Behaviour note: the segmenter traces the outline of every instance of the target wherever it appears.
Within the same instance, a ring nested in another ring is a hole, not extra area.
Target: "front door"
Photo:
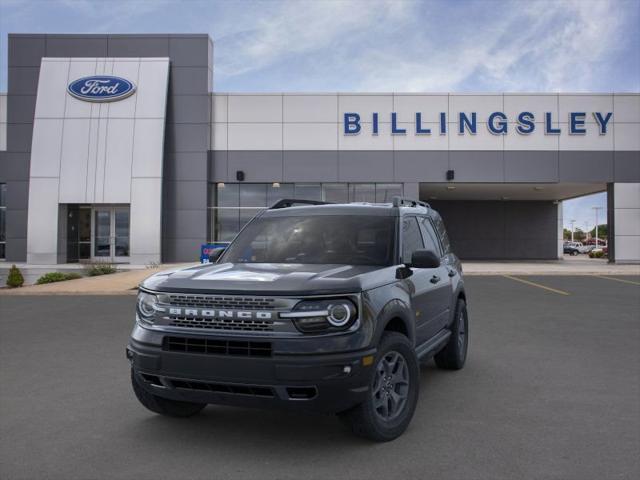
[[[93,234],[92,257],[93,261],[101,261],[113,263],[125,263],[129,261],[129,238],[130,222],[129,207],[117,206],[94,207],[93,212],[92,230]]]

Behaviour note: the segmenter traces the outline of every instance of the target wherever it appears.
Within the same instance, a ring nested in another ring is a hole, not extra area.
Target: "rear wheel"
[[[346,412],[339,414],[342,421],[358,436],[381,442],[393,440],[404,432],[412,419],[417,402],[419,390],[419,370],[418,361],[411,343],[404,335],[393,332],[388,332],[383,335],[375,361],[375,368],[372,376],[369,393],[365,402]]]
[[[459,298],[456,307],[455,317],[451,329],[451,335],[447,344],[434,358],[437,367],[449,370],[457,370],[462,369],[466,360],[468,344],[468,315],[465,301]]]
[[[167,416],[176,417],[190,417],[200,412],[207,404],[178,401],[164,398],[152,394],[147,391],[140,385],[139,380],[133,369],[131,369],[131,378],[133,390],[140,403],[152,412]]]

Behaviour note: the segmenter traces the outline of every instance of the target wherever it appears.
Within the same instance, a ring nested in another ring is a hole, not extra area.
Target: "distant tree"
[[[598,225],[598,237],[601,239],[606,239],[608,235],[608,225],[606,224],[602,224]],[[591,236],[591,237],[595,238],[596,233],[595,231],[595,227],[589,232]]]
[[[571,240],[571,230],[566,228],[564,228],[563,231],[563,236],[564,240]]]
[[[574,241],[579,242],[581,242],[585,240],[586,238],[586,234],[578,227],[577,226],[574,232]]]

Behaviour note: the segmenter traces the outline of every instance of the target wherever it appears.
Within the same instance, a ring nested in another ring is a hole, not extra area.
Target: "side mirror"
[[[217,261],[225,250],[225,248],[215,248],[209,255],[209,262],[212,263],[216,263]]]
[[[406,266],[412,268],[438,268],[441,264],[440,257],[435,253],[431,250],[421,249],[413,252],[411,260],[411,264]]]

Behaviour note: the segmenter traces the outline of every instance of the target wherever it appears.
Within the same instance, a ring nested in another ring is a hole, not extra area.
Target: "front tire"
[[[468,345],[468,315],[465,301],[462,299],[458,299],[454,320],[451,329],[451,335],[447,344],[434,358],[436,364],[438,368],[449,370],[457,370],[462,369],[466,361]]]
[[[417,403],[419,391],[419,379],[420,373],[418,361],[412,345],[408,338],[401,334],[393,332],[386,332],[383,336],[374,363],[374,370],[367,399],[361,404],[348,411],[339,414],[340,419],[357,435],[378,442],[384,442],[392,440],[401,435],[407,428],[413,416]]]
[[[163,398],[152,394],[147,391],[140,385],[139,380],[133,369],[131,369],[131,379],[133,390],[137,398],[144,407],[153,412],[159,414],[172,417],[189,417],[198,413],[205,408],[206,404],[179,401]]]

